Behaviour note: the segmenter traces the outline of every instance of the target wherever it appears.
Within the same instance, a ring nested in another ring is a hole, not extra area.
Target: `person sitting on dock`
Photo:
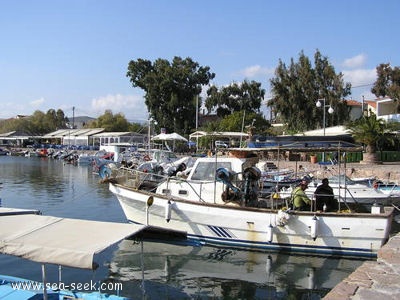
[[[334,195],[332,187],[329,186],[329,182],[328,178],[324,178],[323,180],[322,178],[322,184],[319,185],[316,189],[314,193],[316,201],[316,210],[325,211],[333,211],[337,210],[337,203],[335,199],[334,200]]]
[[[304,211],[310,210],[311,206],[311,200],[306,194],[304,191],[308,188],[308,181],[304,178],[300,183],[293,191],[291,195],[292,202],[294,211],[295,210],[299,210]]]

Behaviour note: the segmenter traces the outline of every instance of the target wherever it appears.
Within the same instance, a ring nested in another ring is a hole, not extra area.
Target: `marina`
[[[273,252],[263,252],[204,246],[196,244],[178,244],[163,240],[125,241],[102,253],[103,260],[96,271],[63,268],[63,282],[87,282],[94,280],[104,282],[122,282],[124,288],[119,294],[126,297],[134,298],[161,299],[167,294],[175,299],[200,298],[222,298],[227,294],[234,298],[267,299],[286,299],[290,296],[322,298],[332,289],[365,262],[371,260],[289,254]],[[66,164],[62,161],[48,158],[28,157],[5,157],[0,157],[0,169],[2,173],[2,186],[1,195],[3,207],[11,207],[40,210],[45,215],[66,218],[125,223],[126,218],[114,195],[108,189],[108,184],[100,184],[100,177],[92,172],[91,167]],[[40,264],[1,254],[0,262],[9,275],[41,281]],[[58,278],[58,266],[47,265],[48,278]]]

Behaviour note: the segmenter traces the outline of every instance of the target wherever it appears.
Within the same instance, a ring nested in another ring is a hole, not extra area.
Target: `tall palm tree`
[[[377,150],[381,150],[379,146],[385,143],[394,143],[394,136],[392,133],[394,129],[394,125],[391,123],[389,123],[382,119],[378,119],[374,113],[370,112],[369,116],[365,116],[358,119],[354,121],[349,123],[346,127],[351,133],[355,141],[365,144],[366,148],[366,152],[363,156],[363,163],[381,163],[377,155]]]

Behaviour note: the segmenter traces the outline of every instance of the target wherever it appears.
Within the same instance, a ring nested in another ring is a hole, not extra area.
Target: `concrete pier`
[[[391,238],[378,252],[378,256],[376,261],[366,261],[357,269],[329,292],[323,299],[328,300],[344,300],[348,299],[357,300],[361,299],[372,300],[400,299],[400,233]]]

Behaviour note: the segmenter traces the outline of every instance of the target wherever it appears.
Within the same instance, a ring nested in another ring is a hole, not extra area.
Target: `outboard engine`
[[[253,166],[248,168],[244,170],[243,175],[244,179],[243,196],[244,202],[246,206],[256,206],[258,198],[258,192],[259,180],[261,177],[261,172],[257,167]]]
[[[226,190],[222,193],[221,197],[224,202],[233,201],[237,200],[238,201],[242,200],[241,199],[241,193],[240,189],[233,185],[232,180],[234,176],[234,174],[227,169],[225,168],[218,168],[216,171],[216,181],[223,182],[226,186]]]

